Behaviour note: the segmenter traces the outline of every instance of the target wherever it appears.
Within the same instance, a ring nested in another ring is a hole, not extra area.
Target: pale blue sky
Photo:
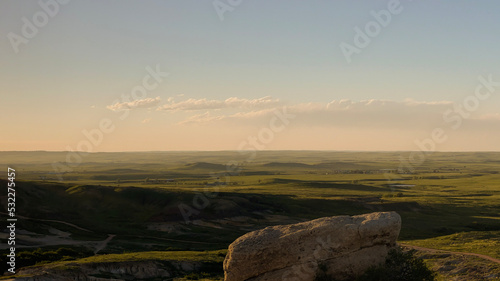
[[[9,130],[10,134],[0,137],[0,150],[32,149],[64,150],[66,146],[74,146],[82,137],[81,131],[86,128],[94,128],[101,118],[116,118],[116,113],[106,108],[138,84],[146,73],[145,67],[158,65],[171,74],[159,87],[147,94],[149,98],[161,97],[160,107],[173,97],[175,102],[204,99],[223,101],[232,97],[251,100],[269,96],[289,105],[298,105],[312,102],[324,105],[334,100],[349,99],[355,102],[374,99],[402,102],[408,99],[423,102],[447,101],[460,103],[467,96],[473,94],[480,75],[493,74],[493,81],[500,81],[500,38],[498,34],[500,1],[401,1],[402,13],[392,16],[391,20],[361,53],[353,55],[351,64],[347,62],[339,46],[342,41],[353,45],[354,27],[364,28],[367,23],[374,20],[370,12],[385,9],[390,1],[284,1],[244,0],[220,20],[211,1],[89,1],[73,0],[59,7],[59,12],[26,44],[19,45],[19,54],[14,52],[8,37],[11,32],[21,35],[23,16],[31,20],[33,15],[42,10],[38,1],[3,0],[0,4],[0,90],[2,114],[0,128]],[[214,134],[208,143],[192,145],[192,149],[235,149],[241,139],[259,130],[264,123],[257,123],[245,130],[226,124],[216,124],[195,129],[178,124],[195,115],[206,114],[209,110],[164,112],[152,108],[132,111],[130,115],[96,151],[117,150],[168,150],[189,149],[188,139]],[[287,134],[287,141],[278,139],[267,148],[316,149],[357,149],[344,144],[326,141],[320,145],[296,140]],[[496,116],[500,107],[500,88],[497,93],[481,104],[474,116]],[[437,121],[411,130],[411,139],[424,137],[430,129],[441,124]],[[442,150],[476,150],[470,139],[466,142],[451,143]],[[136,131],[155,137],[155,142],[137,145]],[[179,140],[168,143],[166,135],[158,134],[159,129],[179,134]],[[359,145],[359,149],[391,149],[379,138],[380,145],[368,146]],[[402,140],[397,149],[412,149],[412,141]],[[289,133],[307,134],[306,130],[291,126]],[[220,114],[233,114],[241,109],[231,111],[209,112],[213,116]],[[120,139],[131,139],[131,144],[113,144]],[[324,130],[337,130],[335,125]],[[495,149],[493,142],[485,146]],[[9,123],[7,116],[16,116]],[[463,128],[463,135],[471,134]]]

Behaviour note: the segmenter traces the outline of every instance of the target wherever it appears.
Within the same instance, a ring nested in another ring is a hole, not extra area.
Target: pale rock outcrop
[[[379,212],[356,216],[345,216],[327,217],[297,224],[273,226],[248,233],[240,237],[231,244],[224,263],[225,281],[242,281],[246,280],[259,281],[267,280],[272,281],[280,280],[287,281],[313,281],[318,273],[325,273],[339,280],[348,280],[363,273],[368,267],[384,262],[389,250],[395,246],[401,227],[401,218],[396,212]]]

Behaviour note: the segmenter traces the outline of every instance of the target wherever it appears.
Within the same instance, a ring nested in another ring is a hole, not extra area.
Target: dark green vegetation
[[[396,249],[389,252],[389,254],[384,264],[368,269],[362,276],[358,278],[358,281],[431,281],[435,280],[434,275],[435,275],[427,266],[422,259],[419,258],[414,255],[414,251],[408,251],[404,252],[398,249]]]
[[[115,280],[142,280],[146,281],[165,280],[165,277],[179,277],[173,280],[199,280],[203,279],[214,280],[218,280],[223,273],[222,267],[222,263],[226,254],[226,250],[221,250],[217,251],[173,251],[163,252],[159,251],[118,254],[99,255],[85,258],[40,263],[34,266],[28,267],[20,271],[20,275],[25,276],[36,276],[43,275],[46,280],[66,278],[63,280],[77,280],[84,276],[92,278],[101,278]]]
[[[17,183],[18,251],[33,251],[39,248],[50,252],[62,247],[84,247],[92,254],[118,254],[149,251],[199,251],[225,249],[235,239],[244,233],[270,225],[292,223],[326,216],[359,214],[377,211],[396,211],[404,218],[400,239],[406,243],[429,247],[477,252],[500,258],[498,235],[500,228],[500,153],[436,153],[427,156],[421,164],[408,166],[402,159],[408,162],[410,153],[400,152],[321,152],[263,151],[254,155],[228,151],[218,152],[100,153],[82,155],[82,164],[68,166],[66,162],[67,152],[0,152],[0,165],[5,172],[9,166],[17,170]],[[72,168],[64,173],[55,173],[53,163]],[[4,213],[6,203],[6,188],[1,188],[0,193]],[[0,186],[6,186],[6,181],[0,181]],[[48,258],[44,262],[55,260]]]
[[[57,249],[52,250],[48,248],[43,249],[39,248],[35,250],[31,251],[21,251],[17,253],[16,260],[16,266],[20,268],[33,265],[39,264],[43,264],[58,261],[64,261],[73,260],[84,257],[89,256],[93,254],[93,252],[86,248],[61,247]],[[3,273],[10,267],[6,264],[10,259],[5,255],[0,256],[0,269]]]
[[[414,255],[414,251],[403,251],[398,248],[390,251],[386,259],[385,263],[370,268],[363,274],[356,279],[356,281],[431,281],[435,280],[435,274],[427,266],[424,262],[424,260]],[[330,276],[326,273],[327,269],[325,266],[320,264],[317,271],[315,281],[333,281],[337,280],[334,276]]]

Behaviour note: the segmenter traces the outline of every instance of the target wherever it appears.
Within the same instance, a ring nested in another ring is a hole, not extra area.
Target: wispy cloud
[[[118,102],[112,105],[107,106],[107,109],[114,111],[118,111],[131,109],[138,108],[151,108],[158,105],[160,103],[161,99],[159,96],[155,98],[148,98],[126,102]]]
[[[484,120],[500,120],[500,114],[498,113],[493,113],[489,114],[485,114],[478,117],[477,119]]]
[[[179,125],[183,125],[209,123],[214,123],[218,121],[225,121],[240,120],[238,121],[253,120],[260,118],[270,116],[275,109],[274,108],[270,109],[265,109],[256,111],[244,112],[240,112],[233,114],[227,115],[221,114],[215,115],[207,111],[206,113],[194,115],[178,123]]]
[[[361,127],[395,127],[402,128],[415,126],[424,127],[430,123],[442,122],[442,115],[445,110],[451,107],[453,103],[448,101],[424,102],[409,100],[404,101],[374,100],[353,101],[344,99],[345,100],[336,100],[326,103],[300,103],[287,105],[287,111],[292,114],[296,115],[294,123],[298,125],[308,126]],[[248,111],[242,111],[235,114],[229,114],[209,112],[192,116],[178,124],[183,125],[202,123],[233,122],[237,124],[249,123],[253,121],[262,121],[274,114],[273,112],[281,108],[281,106],[272,106],[263,109]]]
[[[176,102],[172,99],[169,99],[169,103],[163,105],[158,108],[158,110],[181,111],[209,110],[218,109],[227,109],[231,108],[248,109],[262,108],[274,106],[280,104],[280,101],[269,96],[256,99],[248,99],[235,97],[231,97],[225,100],[209,100],[204,98],[202,99],[193,99],[193,98],[178,102]]]

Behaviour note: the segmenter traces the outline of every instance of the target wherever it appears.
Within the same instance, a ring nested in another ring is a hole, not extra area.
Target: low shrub
[[[415,250],[404,252],[399,249],[395,249],[390,251],[384,263],[378,266],[369,268],[364,274],[357,279],[357,281],[431,281],[435,280],[435,273],[429,269],[422,259],[419,258],[414,255]]]

